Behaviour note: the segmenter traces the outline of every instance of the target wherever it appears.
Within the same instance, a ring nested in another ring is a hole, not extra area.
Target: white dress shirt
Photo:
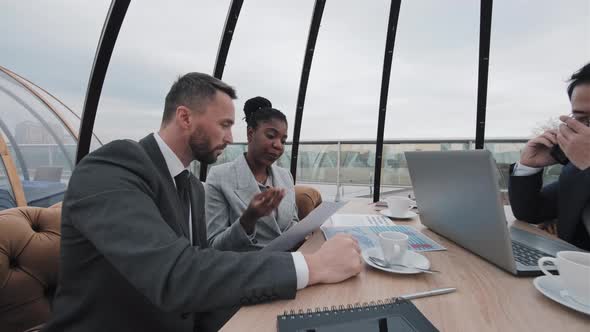
[[[537,173],[541,171],[542,171],[543,168],[530,167],[525,165],[523,165],[518,162],[516,162],[514,167],[513,170],[513,176],[529,176]]]
[[[175,177],[185,170],[188,171],[188,167],[184,167],[184,166],[178,157],[168,145],[164,141],[158,133],[154,133],[154,137],[162,153],[166,163],[168,169],[171,176],[172,182],[176,188]],[[191,207],[189,203],[189,217],[188,221],[189,229],[189,239],[191,244],[193,244],[192,225]]]
[[[178,157],[174,152],[164,141],[159,134],[158,132],[154,133],[154,137],[162,153],[171,176],[172,183],[176,186],[174,178],[183,171],[189,168],[184,166]],[[309,271],[308,266],[301,252],[293,252],[292,255],[296,273],[297,283],[297,289],[303,289],[309,284]],[[188,219],[190,240],[191,244],[193,243],[192,228],[192,220],[190,208],[190,203],[189,205],[189,221]]]

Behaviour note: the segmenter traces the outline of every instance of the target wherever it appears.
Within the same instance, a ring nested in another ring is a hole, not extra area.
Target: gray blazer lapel
[[[257,183],[247,163],[244,155],[242,154],[234,163],[236,178],[237,188],[235,192],[238,197],[244,204],[246,209],[252,199],[256,194],[261,192]],[[277,235],[281,233],[276,220],[272,215],[260,218],[260,221],[257,227],[264,225],[266,229]]]
[[[237,184],[235,192],[239,199],[244,203],[245,207],[247,207],[255,194],[259,193],[260,191],[257,184],[255,179],[247,163],[244,155],[243,154],[236,159],[233,165],[235,172],[235,180]]]
[[[278,170],[278,166],[272,165],[271,170],[274,182],[274,186],[286,189],[286,194],[278,208],[278,218],[282,220],[292,220],[294,213],[293,207],[295,204],[295,199],[294,190],[292,190],[292,181],[290,178],[289,173]]]

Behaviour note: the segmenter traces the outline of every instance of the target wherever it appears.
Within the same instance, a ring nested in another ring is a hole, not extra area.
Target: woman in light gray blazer
[[[289,171],[274,165],[284,152],[284,146],[287,136],[287,121],[285,115],[272,107],[271,102],[262,97],[255,97],[245,102],[244,111],[246,116],[248,145],[247,152],[232,162],[212,167],[209,172],[206,183],[206,212],[208,241],[211,247],[221,250],[243,251],[260,249],[289,228],[298,220],[293,180]]]

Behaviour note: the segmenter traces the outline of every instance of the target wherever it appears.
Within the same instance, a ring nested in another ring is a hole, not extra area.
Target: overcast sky
[[[473,138],[475,133],[479,20],[479,0],[403,0],[401,9],[393,60],[385,132],[386,138]],[[571,73],[590,60],[590,0],[494,0],[486,132],[487,137],[529,137],[536,126],[569,111],[565,81]],[[220,38],[230,0],[176,1],[141,0],[131,3],[114,50],[97,115],[95,131],[103,141],[121,138],[139,138],[159,127],[165,94],[176,77],[190,71],[212,72]],[[325,139],[375,139],[389,0],[327,0],[309,82],[302,127],[302,140]],[[0,64],[28,78],[56,95],[76,111],[81,111],[95,51],[110,1],[86,0],[0,0]],[[230,49],[223,79],[237,88],[236,119],[242,119],[242,104],[248,98],[259,95],[265,96],[287,115],[292,131],[299,81],[314,0],[245,0]],[[245,125],[239,120],[233,131],[236,142],[245,140]]]

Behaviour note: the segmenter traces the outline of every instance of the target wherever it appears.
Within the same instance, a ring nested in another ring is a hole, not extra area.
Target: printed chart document
[[[323,225],[321,229],[326,239],[329,239],[339,233],[351,234],[359,243],[361,250],[365,250],[369,248],[380,246],[379,242],[378,233],[385,231],[392,231],[401,232],[409,236],[409,240],[408,244],[410,249],[416,252],[435,251],[446,250],[446,248],[442,246],[427,236],[421,233],[412,227],[404,225],[374,226],[355,226],[347,227],[331,226]]]

